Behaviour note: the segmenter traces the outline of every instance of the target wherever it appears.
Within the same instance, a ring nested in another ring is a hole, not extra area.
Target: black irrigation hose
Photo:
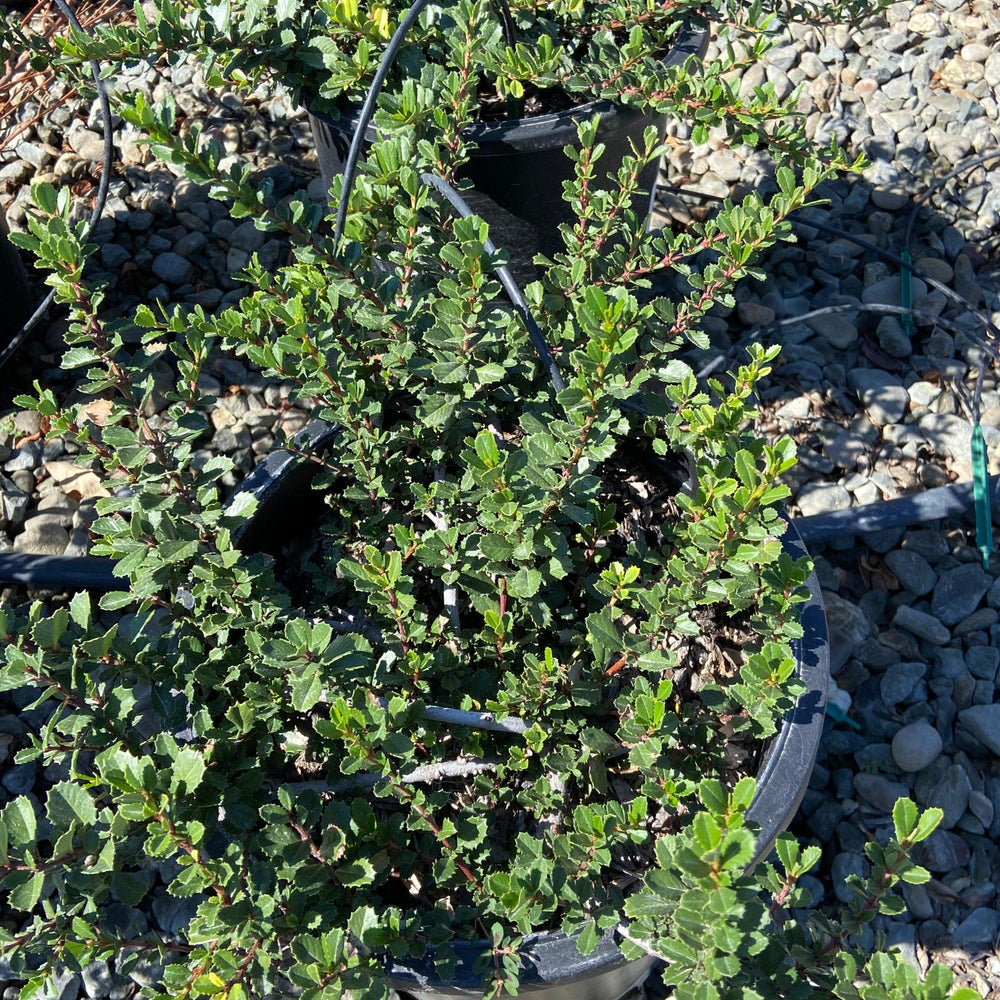
[[[110,102],[105,82],[102,78],[99,64],[91,59],[90,65],[96,84],[103,117],[103,130],[104,148],[101,173],[95,203],[83,239],[84,243],[88,239],[104,210],[111,178],[113,157],[113,140]],[[13,356],[48,310],[54,299],[56,289],[52,289],[29,318],[0,353],[0,369]],[[55,0],[57,6],[73,27],[82,33],[87,33],[73,11],[64,0]]]
[[[128,578],[116,576],[114,572],[115,559],[87,556],[59,556],[9,552],[2,552],[0,556],[0,583],[27,585],[50,588],[84,588],[98,590],[112,590],[124,587],[128,582]]]
[[[375,105],[383,84],[405,39],[429,0],[415,0],[397,27],[384,52],[363,104],[345,165],[333,239],[334,252],[338,248],[342,237],[352,189],[368,125],[373,117]]]
[[[974,506],[974,485],[971,481],[928,489],[917,493],[832,512],[794,518],[794,523],[806,544],[851,537],[894,528],[907,527],[913,524],[966,514]],[[989,482],[993,507],[1000,505],[1000,476],[991,476]]]
[[[531,313],[520,289],[508,268],[504,264],[495,268],[496,275],[507,294],[515,310],[519,314],[527,329],[533,345],[544,365],[551,382],[557,393],[565,389],[565,383],[542,333]],[[422,182],[432,187],[442,194],[463,218],[474,214],[469,206],[456,190],[442,178],[429,173],[422,173],[421,178]],[[492,256],[498,250],[487,236],[484,246],[485,251]]]

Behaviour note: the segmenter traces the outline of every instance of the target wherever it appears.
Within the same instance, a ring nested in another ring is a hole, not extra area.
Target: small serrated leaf
[[[31,802],[26,796],[19,796],[4,807],[0,817],[6,828],[11,843],[20,846],[26,846],[33,845],[36,839],[37,831],[37,819]]]
[[[31,911],[40,900],[44,885],[45,877],[43,872],[15,872],[5,878],[5,886],[10,888],[7,897],[7,904],[12,908],[24,911]]]
[[[910,836],[916,826],[918,815],[917,807],[913,801],[908,798],[900,798],[895,803],[892,811],[895,838],[899,841],[903,841]]]
[[[171,784],[171,790],[180,795],[189,794],[197,788],[203,778],[206,768],[203,756],[200,752],[190,747],[184,747],[179,750],[172,769]]]
[[[76,593],[70,602],[69,609],[70,616],[73,622],[86,632],[89,628],[91,620],[91,602],[89,593],[85,591],[81,591]]]
[[[70,781],[63,781],[52,786],[49,790],[46,801],[46,815],[53,827],[60,829],[66,829],[75,821],[85,826],[91,826],[96,823],[97,817],[96,805],[85,789]]]

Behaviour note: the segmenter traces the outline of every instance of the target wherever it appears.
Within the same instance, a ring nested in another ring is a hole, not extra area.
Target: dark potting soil
[[[539,89],[529,85],[525,88],[525,96],[518,100],[508,99],[499,95],[494,85],[483,82],[477,92],[479,105],[475,120],[483,122],[505,122],[515,118],[532,118],[555,113],[583,105],[592,99],[583,95],[575,95],[558,88]]]

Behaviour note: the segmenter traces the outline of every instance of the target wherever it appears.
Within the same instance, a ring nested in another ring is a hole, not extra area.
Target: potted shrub
[[[678,998],[802,995],[816,986],[833,995],[944,997],[951,973],[936,968],[923,985],[898,956],[860,954],[856,935],[878,912],[896,909],[893,886],[928,877],[907,856],[939,818],[897,803],[894,841],[868,847],[874,868],[837,924],[791,910],[803,897],[796,883],[818,853],[779,837],[776,860],[752,865],[762,844],[752,821],[755,763],[802,690],[794,675],[807,565],[784,550],[780,476],[794,460],[791,442],[765,443],[751,431],[752,392],[776,353],[756,347],[730,379],[701,386],[679,354],[706,311],[729,294],[834,166],[801,155],[798,174],[780,166],[774,197],[752,196],[685,234],[647,234],[631,205],[643,168],[661,153],[656,128],[648,129],[608,182],[597,184],[598,120],[580,123],[561,251],[511,309],[493,275],[501,261],[480,218],[456,218],[425,179],[440,164],[463,165],[447,128],[399,127],[374,144],[351,202],[344,247],[326,236],[307,197],[274,204],[241,167],[218,173],[221,150],[136,94],[118,106],[160,155],[262,226],[290,234],[296,261],[271,275],[254,261],[243,276],[254,291],[218,315],[143,307],[126,319],[85,278],[89,248],[69,220],[68,193],[40,186],[31,233],[13,238],[37,256],[71,315],[64,366],[86,370],[79,398],[21,397],[119,488],[99,502],[95,554],[112,558],[128,585],[100,596],[0,608],[0,686],[30,700],[45,722],[16,758],[54,766],[44,803],[19,795],[0,810],[0,883],[13,919],[0,928],[0,948],[33,991],[57,968],[114,958],[123,973],[151,957],[164,967],[153,994],[231,1000],[279,992],[318,997],[384,997],[392,983],[421,994],[466,986],[492,996],[553,980],[564,996],[596,972],[608,997],[626,988],[658,957]],[[192,460],[209,418],[199,376],[216,351],[234,352],[287,383],[334,432],[323,448],[292,440],[285,449],[315,467],[320,516],[289,507],[282,517],[315,530],[268,555],[246,536],[266,498],[248,490],[226,503],[217,484],[229,462]],[[178,376],[166,420],[145,417],[153,364],[169,359]],[[130,932],[131,909],[174,901],[169,933]],[[688,279],[677,301],[647,296],[648,275],[665,267]],[[802,149],[799,135],[780,126],[774,147]],[[451,99],[444,93],[417,93],[424,111]]]
[[[646,236],[627,206],[643,162],[658,152],[653,130],[607,192],[593,189],[596,123],[581,127],[577,174],[567,191],[579,218],[521,313],[501,303],[484,222],[451,217],[416,171],[440,152],[405,129],[373,148],[349,228],[386,234],[387,244],[336,246],[309,226],[305,201],[273,206],[236,171],[214,178],[213,192],[298,238],[297,261],[272,275],[251,263],[252,295],[219,314],[138,309],[139,346],[83,277],[88,248],[68,221],[67,193],[38,187],[39,216],[18,243],[36,252],[72,317],[64,366],[88,369],[81,400],[66,405],[42,389],[33,401],[53,433],[70,434],[119,490],[99,503],[96,553],[113,557],[129,586],[94,600],[81,591],[65,604],[2,608],[3,684],[53,706],[41,731],[16,756],[62,769],[42,803],[19,795],[0,811],[0,886],[23,921],[0,931],[4,953],[35,989],[54,969],[114,957],[124,972],[152,953],[163,965],[161,993],[234,999],[281,990],[312,996],[384,997],[390,984],[445,993],[472,974],[478,994],[497,995],[579,954],[568,982],[662,956],[677,997],[796,995],[811,984],[873,996],[944,996],[951,974],[938,968],[923,986],[898,956],[861,956],[851,935],[894,900],[884,894],[900,881],[925,879],[906,854],[936,823],[904,800],[895,809],[896,841],[869,847],[874,867],[840,924],[789,920],[798,878],[818,853],[779,838],[776,861],[751,868],[758,837],[747,821],[755,748],[776,731],[797,690],[792,652],[806,566],[781,550],[780,475],[794,459],[790,442],[764,443],[749,428],[753,389],[776,353],[756,347],[729,383],[700,387],[677,351],[701,314],[740,277],[827,171],[816,162],[778,172],[779,195],[727,208],[697,234]],[[304,450],[325,499],[312,561],[294,544],[281,561],[234,546],[257,505],[252,492],[226,505],[216,484],[228,462],[192,463],[193,446],[208,425],[198,375],[217,349],[232,350],[286,381],[338,430],[329,448]],[[169,108],[157,114],[138,97],[123,112],[194,179],[212,177],[219,150],[175,137]],[[656,264],[687,262],[706,242],[717,250],[682,301],[640,300],[634,288]],[[178,375],[169,418],[152,427],[143,410],[151,364],[169,355]],[[189,901],[168,935],[129,933],[126,914],[153,898]]]

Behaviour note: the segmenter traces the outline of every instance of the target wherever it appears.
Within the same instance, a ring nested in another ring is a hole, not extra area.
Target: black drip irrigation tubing
[[[522,292],[506,265],[498,265],[494,270],[513,306],[527,328],[532,344],[539,356],[556,391],[560,392],[565,388],[565,384],[542,332],[530,311]],[[440,192],[464,219],[473,214],[472,210],[455,189],[442,178],[425,172],[421,177],[422,182]],[[484,250],[491,256],[497,254],[497,249],[488,237],[484,244]]]
[[[417,20],[429,0],[415,0],[397,27],[384,52],[363,104],[344,168],[340,198],[336,219],[333,240],[334,251],[339,246],[346,220],[350,197],[368,125],[373,117],[376,101],[397,54],[404,43],[406,36]]]
[[[103,213],[110,184],[113,160],[113,134],[110,101],[105,82],[102,78],[99,64],[92,59],[89,64],[95,80],[103,119],[103,134],[104,146],[101,175],[94,205],[82,240],[86,242]],[[39,321],[45,316],[54,299],[56,291],[52,288],[34,312],[0,352],[0,369],[4,366],[25,341]],[[81,33],[87,33],[73,11],[64,0],[55,0],[56,5],[72,26]]]
[[[818,543],[840,538],[854,537],[880,531],[910,526],[917,523],[965,515],[974,505],[974,486],[972,482],[963,482],[930,489],[892,499],[826,513],[793,518],[795,526],[806,543]],[[994,507],[1000,502],[1000,475],[989,478],[989,493]]]
[[[71,587],[98,590],[115,590],[128,584],[128,578],[114,575],[115,560],[91,556],[60,556],[5,552],[0,555],[0,583],[26,585],[48,588]]]

